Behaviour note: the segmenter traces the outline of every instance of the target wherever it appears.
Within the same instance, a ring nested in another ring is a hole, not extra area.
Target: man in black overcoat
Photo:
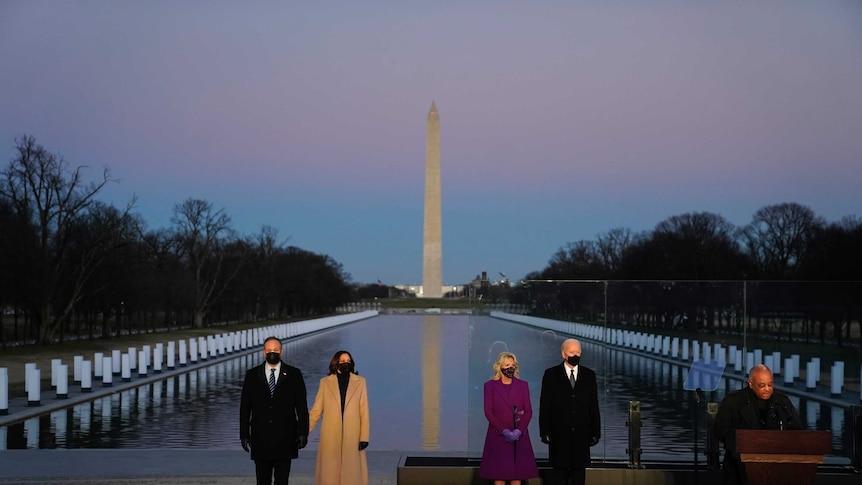
[[[300,370],[281,361],[282,345],[278,338],[269,336],[264,343],[265,362],[248,370],[243,383],[240,410],[240,438],[243,449],[248,452],[255,463],[257,485],[272,485],[273,481],[277,485],[288,485],[291,461],[298,457],[298,450],[306,446],[309,426],[309,416],[305,383]]]
[[[725,450],[723,465],[723,474],[725,485],[743,485],[748,483],[744,467],[736,450],[735,429],[802,429],[801,420],[793,404],[787,396],[774,390],[773,373],[766,365],[754,365],[749,372],[748,386],[729,393],[722,399],[712,427],[714,436],[724,444]]]
[[[546,370],[543,377],[540,397],[539,430],[541,440],[549,446],[549,459],[552,469],[546,474],[545,483],[562,485],[570,482],[574,485],[583,485],[585,481],[585,471],[591,460],[590,447],[597,444],[601,436],[601,427],[596,376],[594,371],[580,364],[581,344],[575,339],[566,339],[561,346],[563,362]]]

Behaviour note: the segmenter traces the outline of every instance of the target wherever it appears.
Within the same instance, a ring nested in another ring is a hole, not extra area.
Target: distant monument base
[[[418,298],[441,298],[448,293],[459,291],[459,287],[451,285],[442,285],[437,296],[430,294],[430,292],[425,292],[423,285],[402,285],[398,284],[393,287],[413,294]]]
[[[379,310],[379,315],[438,315],[442,314],[449,315],[474,315],[479,314],[476,310],[456,308],[447,309],[433,308],[387,308]]]

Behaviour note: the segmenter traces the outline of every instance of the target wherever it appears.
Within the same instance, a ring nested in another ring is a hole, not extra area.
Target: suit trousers
[[[291,460],[275,461],[255,460],[256,478],[257,485],[288,485],[289,475],[291,467]]]
[[[585,481],[586,469],[581,469],[552,468],[552,469],[546,471],[543,483],[549,485],[585,485]]]

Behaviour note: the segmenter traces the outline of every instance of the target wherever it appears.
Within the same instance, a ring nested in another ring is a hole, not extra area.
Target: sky
[[[169,228],[174,207],[189,198],[204,199],[228,214],[239,235],[252,236],[271,225],[283,243],[334,258],[356,283],[421,284],[426,120],[432,101],[440,114],[443,258],[443,280],[446,285],[464,284],[485,270],[493,281],[503,274],[514,281],[545,267],[555,252],[570,242],[592,240],[616,227],[645,232],[671,216],[707,211],[744,226],[761,207],[786,202],[802,203],[830,222],[862,213],[862,3],[857,0],[705,1],[415,1],[411,0],[249,1],[0,0],[0,160],[4,169],[14,156],[15,138],[26,134],[74,167],[85,165],[94,181],[105,166],[118,181],[103,189],[102,199],[121,208],[136,196],[135,209],[150,229]]]

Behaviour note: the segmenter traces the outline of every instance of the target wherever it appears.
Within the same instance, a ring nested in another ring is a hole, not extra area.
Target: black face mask
[[[337,366],[339,373],[344,374],[352,373],[353,371],[353,363],[339,363]]]
[[[567,361],[569,365],[573,366],[573,367],[578,365],[580,361],[580,356],[576,355],[572,356],[567,357]]]
[[[266,354],[265,359],[269,364],[274,365],[278,364],[280,361],[280,353],[276,352],[270,352]]]

